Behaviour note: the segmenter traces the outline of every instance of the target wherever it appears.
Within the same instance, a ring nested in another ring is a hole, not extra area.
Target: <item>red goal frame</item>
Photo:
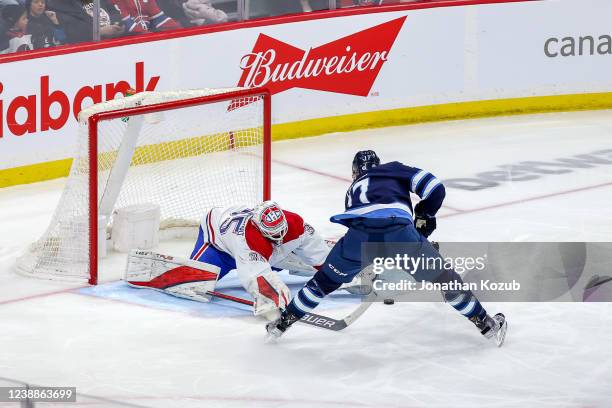
[[[90,276],[88,283],[95,286],[98,282],[98,147],[98,124],[102,121],[115,119],[128,116],[166,111],[173,109],[233,100],[246,97],[262,97],[263,103],[263,200],[269,200],[271,195],[271,95],[269,90],[265,88],[250,88],[252,89],[238,90],[220,94],[210,95],[148,105],[96,113],[88,117],[88,128],[89,183],[89,266]]]

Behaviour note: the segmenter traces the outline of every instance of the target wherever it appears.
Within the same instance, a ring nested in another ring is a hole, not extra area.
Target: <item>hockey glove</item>
[[[254,306],[254,315],[260,315],[269,320],[273,320],[280,316],[280,309],[285,309],[291,300],[291,292],[284,282],[280,279],[276,273],[268,270],[253,278],[249,283],[247,290],[255,299]]]
[[[429,215],[424,212],[420,206],[421,202],[419,202],[415,207],[415,227],[419,233],[420,233],[425,237],[429,237],[437,227],[436,222],[435,216]]]

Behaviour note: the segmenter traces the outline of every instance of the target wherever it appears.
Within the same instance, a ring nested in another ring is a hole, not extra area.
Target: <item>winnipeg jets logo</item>
[[[361,96],[367,96],[383,65],[389,58],[389,53],[406,18],[402,17],[313,48],[303,50],[264,34],[260,34],[251,53],[243,56],[240,62],[240,66],[243,72],[238,84],[239,87],[266,87],[274,94],[293,88],[302,88]]]

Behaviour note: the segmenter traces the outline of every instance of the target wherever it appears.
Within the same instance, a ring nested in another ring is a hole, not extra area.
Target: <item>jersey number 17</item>
[[[353,205],[353,200],[355,200],[355,205],[366,204],[370,202],[367,198],[367,192],[369,184],[369,177],[366,177],[361,180],[355,182],[347,192],[347,208],[351,208]]]

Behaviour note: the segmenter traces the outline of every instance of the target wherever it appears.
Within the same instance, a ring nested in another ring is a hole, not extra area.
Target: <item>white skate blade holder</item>
[[[160,213],[160,209],[159,205],[151,203],[144,203],[127,206],[114,211],[114,218],[112,228],[112,232],[113,248],[119,252],[126,253],[133,249],[149,249],[157,247],[159,243]]]

